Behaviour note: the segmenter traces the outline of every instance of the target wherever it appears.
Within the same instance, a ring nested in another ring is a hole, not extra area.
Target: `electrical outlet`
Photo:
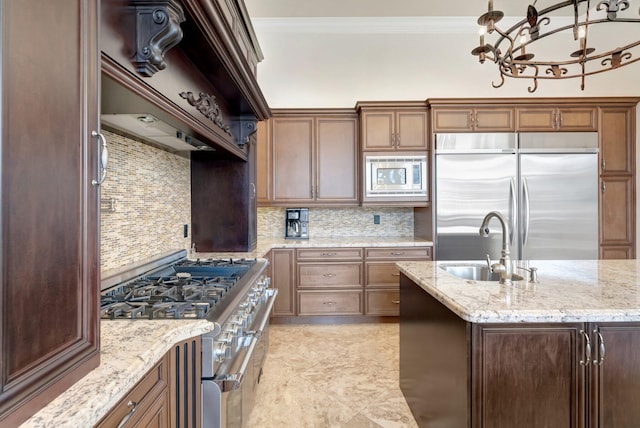
[[[380,215],[375,214],[373,217],[374,224],[380,224]]]
[[[183,229],[183,236],[184,238],[188,238],[189,234],[189,228],[188,224],[184,224]]]

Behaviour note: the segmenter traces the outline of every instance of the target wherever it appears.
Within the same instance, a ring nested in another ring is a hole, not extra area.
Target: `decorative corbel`
[[[250,143],[250,137],[257,132],[257,122],[255,118],[244,118],[234,121],[233,123],[237,138],[236,142],[239,146],[243,146]]]
[[[157,72],[166,68],[167,64],[164,59],[167,51],[179,43],[183,37],[183,33],[180,24],[186,20],[182,7],[178,1],[174,0],[132,0],[132,4],[135,9],[136,19],[136,51],[132,62],[139,73],[147,77],[151,77]]]
[[[187,101],[190,105],[195,107],[202,114],[213,122],[228,135],[233,136],[229,125],[224,122],[220,108],[216,102],[216,97],[202,92],[199,93],[199,99],[195,98],[193,93],[189,91],[190,92],[182,92],[178,95]]]

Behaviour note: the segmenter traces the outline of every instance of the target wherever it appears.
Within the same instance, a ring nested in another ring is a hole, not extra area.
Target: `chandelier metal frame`
[[[534,84],[527,89],[531,94],[537,90],[539,79],[547,80],[581,78],[581,90],[585,88],[585,77],[616,69],[640,61],[640,55],[634,55],[633,49],[640,45],[640,40],[602,52],[597,52],[594,48],[588,47],[589,27],[609,23],[640,23],[640,9],[637,17],[617,16],[624,11],[631,12],[630,0],[612,0],[600,1],[596,7],[597,11],[605,10],[607,14],[604,18],[590,19],[590,8],[591,0],[571,0],[558,2],[538,12],[535,6],[537,0],[527,8],[527,16],[507,30],[502,30],[496,25],[504,16],[503,12],[493,9],[493,0],[488,0],[488,11],[479,17],[477,21],[480,26],[480,43],[471,53],[479,58],[480,63],[490,60],[498,65],[501,80],[498,84],[492,82],[493,88],[500,88],[505,82],[505,77],[524,79],[531,79]],[[535,54],[531,51],[535,42],[554,34],[569,30],[573,31],[573,37],[578,43],[578,49],[569,54],[569,59],[560,61],[534,60]],[[551,28],[545,32],[545,28],[554,20],[561,20],[561,16],[549,16],[553,11],[573,7],[572,23]],[[485,43],[485,34],[489,35],[498,34],[495,44]],[[581,16],[579,8],[582,3],[587,7]],[[593,65],[599,60],[600,64],[588,69],[587,64]],[[640,27],[636,27],[635,34],[640,34]]]

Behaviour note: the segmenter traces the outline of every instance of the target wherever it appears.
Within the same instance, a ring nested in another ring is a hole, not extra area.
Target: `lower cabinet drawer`
[[[343,263],[298,263],[298,288],[304,288],[333,287],[352,288],[362,286],[362,263],[347,262]]]
[[[362,300],[363,292],[359,290],[337,290],[333,291],[298,291],[298,303],[299,315],[358,315],[362,314]]]
[[[378,315],[399,316],[399,302],[400,304],[399,289],[391,289],[387,290],[369,290],[365,291],[365,315]]]
[[[168,375],[168,364],[166,356],[155,365],[111,411],[98,423],[97,427],[102,428],[119,426],[126,419],[122,427],[149,426],[156,426],[146,423],[152,420],[165,417],[168,423],[167,383]]]
[[[392,287],[399,287],[399,280],[400,274],[395,262],[365,262],[365,287],[383,287],[387,288]]]

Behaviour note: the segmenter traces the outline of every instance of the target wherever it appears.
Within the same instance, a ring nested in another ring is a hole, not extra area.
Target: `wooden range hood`
[[[101,26],[100,41],[102,57],[102,114],[149,114],[214,149],[218,154],[247,160],[247,139],[256,129],[256,122],[270,117],[271,112],[256,80],[256,67],[262,55],[242,0],[102,0],[101,5]]]

